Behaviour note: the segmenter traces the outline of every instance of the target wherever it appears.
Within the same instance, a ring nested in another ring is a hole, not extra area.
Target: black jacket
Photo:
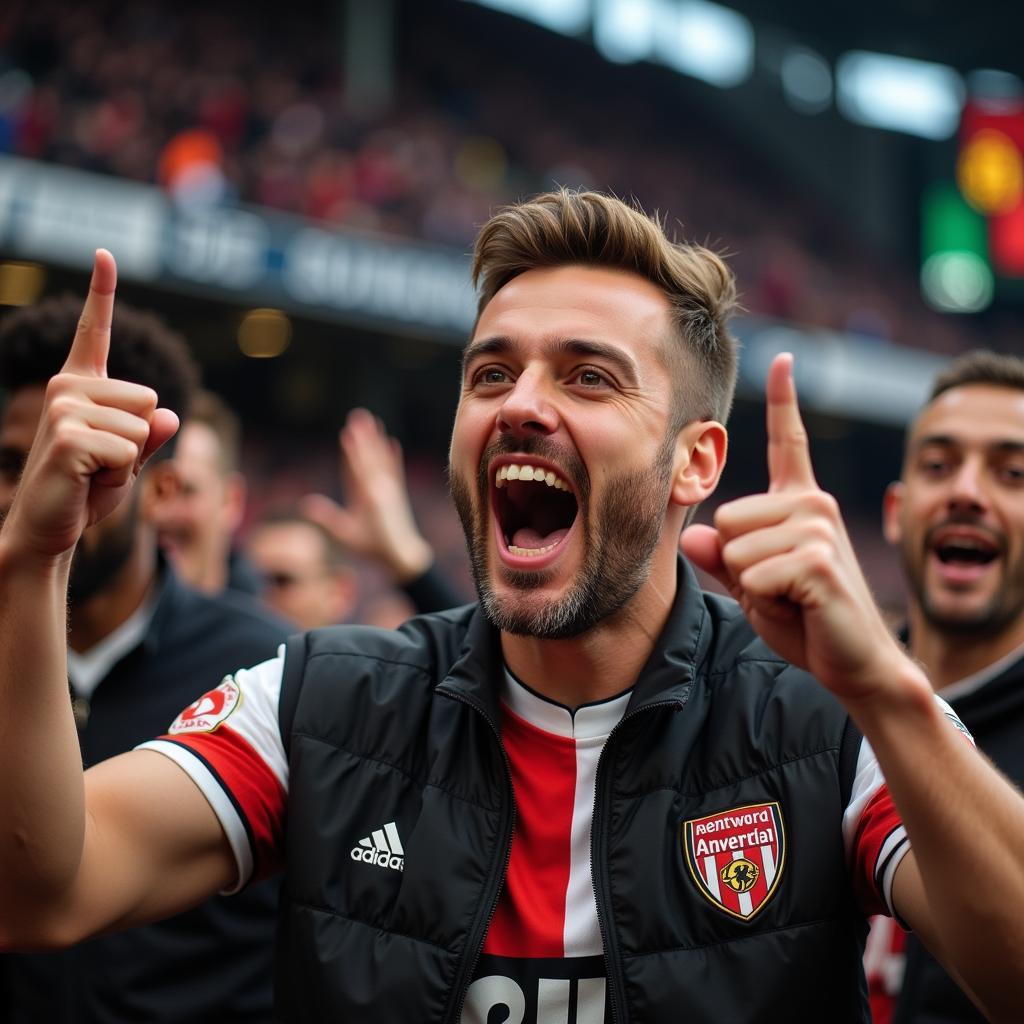
[[[259,1024],[272,1020],[272,963],[278,884],[271,882],[254,886],[239,896],[213,898],[195,909],[162,922],[90,940],[63,952],[0,958],[0,969],[8,972],[10,1006],[5,1009],[0,983],[0,1020],[5,1024]],[[183,586],[165,567],[154,615],[144,641],[115,665],[94,692],[86,719],[81,715],[79,736],[86,767],[165,732],[174,717],[213,681],[241,667],[273,657],[288,628],[248,598],[208,597]]]
[[[840,828],[861,740],[836,701],[808,676],[788,665],[762,646],[732,601],[701,593],[684,563],[672,616],[631,695],[626,715],[607,742],[598,771],[592,861],[615,1022],[865,1021],[866,1009],[861,961],[864,925],[854,900]],[[499,740],[497,684],[501,670],[499,638],[474,606],[412,620],[396,632],[342,626],[290,640],[281,699],[281,725],[290,765],[285,881],[277,972],[279,1011],[285,1021],[458,1021],[507,865],[515,815],[509,773]],[[731,916],[703,894],[686,864],[684,824],[705,815],[774,802],[779,806],[784,837],[778,886],[750,921]],[[404,849],[401,867],[363,863],[354,856],[358,841],[394,821]]]
[[[971,692],[949,702],[973,736],[979,748],[1018,786],[1024,786],[1024,654],[997,675]],[[977,1022],[981,1024],[986,1020],[913,934],[907,936],[905,976],[894,1014],[894,1024],[952,1024],[962,1022]]]

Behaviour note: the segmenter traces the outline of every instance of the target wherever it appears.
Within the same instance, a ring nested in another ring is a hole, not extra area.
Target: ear
[[[716,488],[725,465],[728,445],[727,429],[717,421],[694,421],[684,427],[677,436],[671,501],[677,505],[687,507],[697,505],[711,495]]]
[[[889,484],[884,494],[882,514],[883,522],[883,533],[888,543],[892,545],[898,545],[902,539],[902,527],[901,523],[905,492],[905,485],[901,482],[897,481]]]
[[[245,478],[242,473],[235,471],[227,477],[225,487],[225,521],[231,533],[235,532],[244,520],[247,498],[247,486]]]
[[[331,621],[338,623],[346,621],[350,616],[356,604],[358,591],[355,572],[347,568],[339,568],[333,574],[331,581],[331,599],[330,603]]]
[[[140,505],[143,517],[151,522],[158,518],[161,508],[179,495],[181,487],[180,477],[171,459],[163,458],[148,463],[139,480],[141,491]]]

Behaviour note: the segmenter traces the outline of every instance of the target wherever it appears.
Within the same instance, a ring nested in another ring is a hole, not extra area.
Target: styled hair
[[[199,372],[185,339],[155,315],[118,303],[114,307],[108,362],[109,377],[150,387],[157,392],[161,406],[172,409],[182,421],[187,417],[194,392],[198,384]],[[63,294],[11,311],[0,323],[0,389],[9,394],[24,387],[43,386],[60,371],[66,359],[77,328],[82,308],[81,298]],[[170,443],[158,453],[161,458],[169,454]]]
[[[189,419],[191,423],[203,424],[213,433],[217,441],[218,451],[217,461],[222,475],[226,476],[241,470],[242,427],[240,418],[218,394],[201,388],[195,394],[192,402]]]
[[[928,399],[929,403],[945,392],[958,387],[974,384],[984,384],[1024,390],[1024,359],[983,349],[976,349],[967,352],[951,362],[935,381]]]
[[[667,366],[673,378],[676,400],[673,433],[692,420],[726,420],[733,401],[737,369],[737,342],[726,326],[738,303],[734,275],[720,257],[705,247],[669,240],[661,223],[635,207],[603,193],[562,188],[500,210],[481,229],[474,249],[472,275],[479,292],[478,316],[501,288],[521,273],[534,269],[570,265],[605,267],[633,272],[655,284],[667,297],[678,344],[666,339]]]

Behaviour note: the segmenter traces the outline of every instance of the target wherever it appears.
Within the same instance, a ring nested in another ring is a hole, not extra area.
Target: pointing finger
[[[769,492],[815,486],[815,479],[811,462],[807,434],[801,418],[792,374],[793,356],[789,353],[783,353],[775,357],[769,370],[766,387]]]
[[[110,252],[104,249],[97,249],[89,291],[72,345],[64,365],[64,371],[83,375],[106,377],[116,280],[116,264]]]

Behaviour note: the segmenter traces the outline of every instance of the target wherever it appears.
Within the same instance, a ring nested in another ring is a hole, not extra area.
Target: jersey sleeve
[[[284,660],[283,645],[275,658],[225,678],[219,686],[200,697],[176,718],[166,734],[136,748],[155,750],[177,763],[200,789],[217,816],[234,854],[238,871],[237,883],[227,892],[236,892],[250,882],[270,876],[282,867],[283,827],[288,787],[288,765],[279,726],[278,707]]]
[[[843,817],[843,835],[847,858],[850,865],[859,905],[866,916],[886,914],[901,922],[892,904],[892,884],[897,868],[910,848],[910,841],[886,784],[884,777],[869,743],[862,739],[850,800]],[[973,744],[973,738],[950,706],[937,695],[936,699],[944,716]]]

